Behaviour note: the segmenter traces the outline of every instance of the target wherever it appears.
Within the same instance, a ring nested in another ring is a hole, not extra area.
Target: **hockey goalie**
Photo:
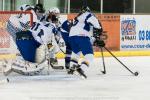
[[[13,71],[14,72],[25,75],[34,75],[40,73],[44,68],[48,67],[46,55],[47,55],[47,52],[49,52],[57,45],[56,41],[54,37],[55,29],[55,25],[51,24],[53,23],[48,22],[44,24],[37,19],[32,7],[29,5],[23,5],[19,8],[23,8],[21,10],[25,11],[29,10],[33,12],[33,15],[35,15],[34,20],[32,27],[22,27],[22,25],[24,25],[28,26],[28,21],[24,20],[26,16],[22,14],[21,16],[14,16],[11,18],[9,20],[7,24],[7,29],[10,34],[13,38],[13,39],[16,44],[21,56],[17,56],[16,59],[10,60],[9,61],[5,60],[3,65],[4,67],[4,74],[7,75]],[[15,20],[12,20],[12,18],[15,19]],[[9,29],[11,28],[12,30]],[[15,23],[13,22],[15,21]]]

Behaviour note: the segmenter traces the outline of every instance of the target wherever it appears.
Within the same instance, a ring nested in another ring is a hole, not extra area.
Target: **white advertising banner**
[[[121,15],[120,18],[120,50],[150,50],[150,15]]]

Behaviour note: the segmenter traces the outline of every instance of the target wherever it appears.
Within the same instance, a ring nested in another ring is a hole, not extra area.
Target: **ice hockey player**
[[[65,42],[66,49],[65,52],[65,67],[69,75],[70,73],[70,64],[72,51],[71,46],[69,40],[69,35],[70,29],[73,23],[73,21],[71,20],[68,20],[64,21],[58,29],[59,32],[60,30],[61,34],[61,35],[63,39]],[[92,35],[91,37],[89,37],[92,44],[93,44],[95,39]]]
[[[61,25],[58,30],[59,31],[61,32],[61,35],[63,39],[65,42],[66,47],[65,56],[65,67],[68,73],[69,73],[70,69],[70,64],[72,51],[71,46],[69,42],[69,34],[72,23],[72,21],[71,20],[67,20],[65,21],[61,24]]]
[[[14,60],[7,62],[6,60],[4,66],[6,70],[5,71],[6,74],[10,72],[10,71],[14,71],[21,74],[27,75],[31,75],[39,73],[42,69],[44,69],[46,65],[45,63],[47,63],[46,58],[46,52],[45,52],[47,48],[50,50],[53,48],[53,44],[55,44],[54,34],[55,28],[52,24],[48,23],[44,25],[43,23],[39,22],[35,22],[33,26],[29,30],[18,32],[16,34],[16,43],[17,47],[19,50],[22,56],[22,58],[17,58]],[[39,51],[41,52],[38,52]],[[42,55],[39,55],[40,54]]]
[[[101,27],[97,18],[96,17],[90,10],[87,6],[83,6],[85,7],[82,7],[81,11],[74,19],[73,25],[72,26],[70,30],[69,39],[73,53],[72,56],[71,65],[71,69],[70,73],[74,74],[74,71],[76,71],[82,76],[87,77],[86,73],[90,64],[92,63],[93,59],[93,50],[92,45],[90,41],[90,36],[91,38],[90,31],[91,27],[93,27],[93,29],[96,33],[97,37],[98,36],[100,35],[102,31],[102,27]],[[79,57],[80,52],[81,51],[84,56],[84,61],[81,62],[81,64],[79,64],[79,60],[80,56]],[[103,44],[102,46],[104,46],[104,41]]]
[[[23,59],[16,58],[16,59],[11,62],[6,62],[6,67],[10,67],[11,70],[24,75],[33,75],[37,74],[43,70],[47,65],[46,53],[47,49],[50,50],[53,48],[54,34],[53,36],[54,27],[51,25],[50,24],[46,26],[39,22],[40,23],[35,23],[37,24],[30,29],[30,30],[19,33],[17,33],[16,42],[18,48],[23,58]]]
[[[48,18],[50,20],[48,21],[52,23],[57,27],[57,29],[60,23],[59,22],[59,18],[60,10],[58,8],[54,7],[53,7],[49,9],[46,13],[40,20],[41,22],[46,23]],[[55,33],[55,38],[57,42],[57,44],[55,44],[55,47],[53,49],[50,53],[50,63],[53,65],[57,65],[58,63],[58,61],[56,57],[56,53],[58,53],[59,49],[58,44],[59,38],[60,40],[60,35],[56,34]]]
[[[12,14],[9,19],[7,23],[7,30],[8,32],[12,37],[15,43],[17,44],[16,41],[17,40],[16,37],[19,37],[15,34],[22,33],[23,33],[27,31],[30,27],[30,16],[29,14],[21,13],[20,14],[14,15]],[[20,6],[18,10],[21,11],[30,11],[33,15],[33,22],[37,22],[37,20],[38,22],[37,17],[31,6],[27,4],[24,4]],[[7,68],[5,66],[5,73],[10,72],[7,70],[11,70],[11,67],[8,63],[12,63],[10,61],[7,63],[6,61],[5,61],[7,64],[8,65]],[[20,57],[20,52],[18,51],[17,53],[16,51],[17,55],[16,59],[22,59],[23,59],[21,55]],[[26,43],[25,43],[26,45],[28,44]],[[20,60],[16,60],[18,61]],[[18,50],[18,47],[17,48]]]
[[[69,39],[69,34],[71,21],[67,20],[62,22],[59,21],[59,17],[60,13],[59,9],[55,7],[53,7],[49,9],[47,13],[42,17],[40,21],[42,21],[44,23],[46,22],[48,17],[50,17],[51,21],[51,22],[55,24],[57,28],[57,31],[55,35],[55,38],[59,46],[59,48],[64,54],[65,52],[65,67],[67,70],[68,71],[69,69],[71,56],[71,52],[72,52],[71,48],[69,44],[69,40],[68,37]],[[55,57],[56,49],[54,49],[53,52],[50,53],[50,56],[51,60],[50,58],[51,63],[55,65],[56,66],[57,59]],[[60,43],[59,45],[60,41],[62,41],[61,45],[62,44],[65,44],[65,51],[64,48],[62,50]]]

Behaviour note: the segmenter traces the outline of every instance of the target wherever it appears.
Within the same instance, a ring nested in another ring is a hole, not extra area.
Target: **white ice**
[[[139,76],[134,76],[112,57],[106,57],[105,60],[107,73],[104,76],[101,72],[101,70],[103,70],[102,62],[101,58],[96,58],[94,61],[93,65],[89,68],[88,77],[87,79],[82,79],[80,76],[76,75],[66,75],[65,70],[61,71],[62,70],[57,70],[51,71],[50,75],[30,76],[22,76],[17,74],[15,75],[9,75],[10,83],[0,84],[0,100],[150,100],[150,57],[119,57],[119,58],[126,66],[130,68],[133,72],[138,71],[140,72]],[[64,60],[59,60],[59,64],[64,64]]]

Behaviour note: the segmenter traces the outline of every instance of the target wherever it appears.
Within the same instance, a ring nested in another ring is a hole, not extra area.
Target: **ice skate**
[[[5,76],[9,75],[12,71],[11,61],[9,62],[6,60],[4,60],[3,65],[3,72]]]
[[[80,65],[76,67],[76,71],[80,74],[78,75],[85,77],[83,78],[87,78],[86,74],[84,72],[80,67]]]
[[[67,74],[69,74],[70,68],[70,62],[69,64],[65,63],[65,68],[67,72]]]
[[[74,73],[76,66],[77,65],[73,65],[73,66],[67,69],[66,69],[68,74],[74,74]]]
[[[74,74],[75,71],[79,73],[79,75],[85,77],[83,78],[87,78],[87,77],[84,72],[80,67],[80,65],[74,65],[69,69],[68,70],[68,74]]]

